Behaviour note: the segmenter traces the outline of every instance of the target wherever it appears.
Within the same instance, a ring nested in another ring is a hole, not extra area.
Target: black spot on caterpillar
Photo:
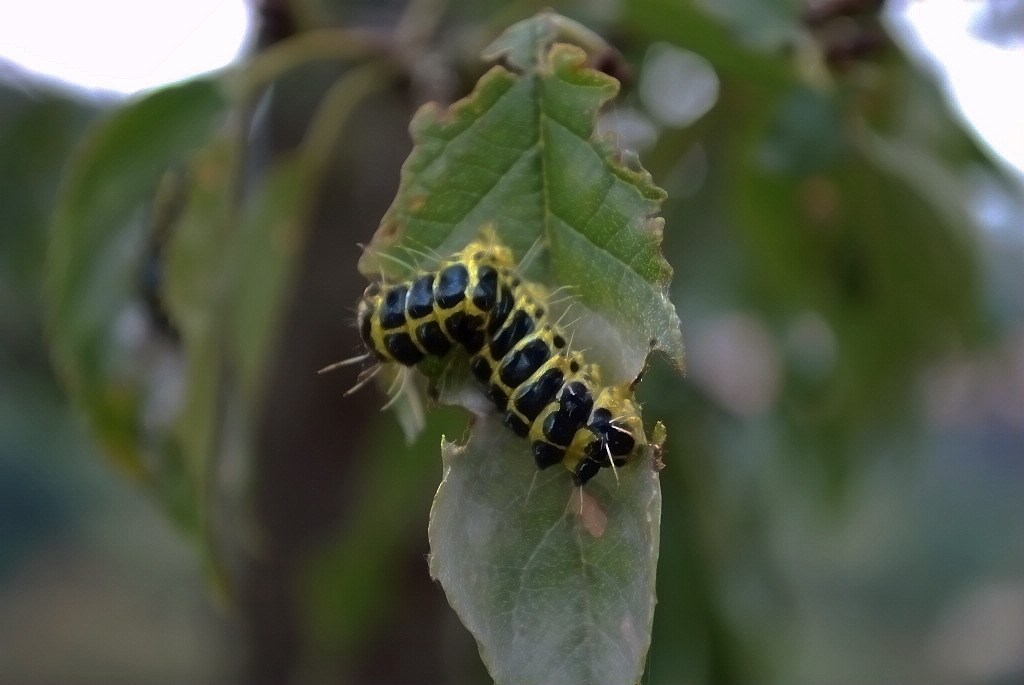
[[[508,248],[478,240],[436,268],[404,282],[372,284],[359,301],[357,318],[360,335],[369,354],[357,359],[374,358],[378,364],[397,363],[411,368],[430,356],[443,356],[459,345],[469,354],[470,369],[501,416],[504,425],[521,437],[528,438],[536,464],[541,470],[560,462],[572,473],[575,483],[581,486],[605,467],[619,468],[636,452],[643,430],[631,386],[602,386],[598,366],[586,362],[582,353],[570,351],[566,336],[550,318],[546,289],[518,277]]]

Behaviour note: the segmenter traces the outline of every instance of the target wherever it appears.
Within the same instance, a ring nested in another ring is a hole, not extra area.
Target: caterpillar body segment
[[[485,340],[484,324],[495,305],[499,282],[498,265],[509,257],[499,249],[482,250],[480,244],[473,243],[456,259],[442,264],[438,271],[422,274],[408,282],[384,286],[375,283],[368,288],[360,302],[357,317],[363,342],[381,361],[393,361],[408,366],[414,366],[427,355],[442,356],[448,353],[455,344],[460,344],[471,352],[479,350]]]
[[[459,345],[469,354],[470,369],[510,430],[529,440],[537,466],[543,469],[560,462],[572,473],[576,484],[584,484],[604,467],[622,466],[645,440],[638,409],[629,386],[603,387],[598,367],[585,361],[581,352],[572,352],[567,338],[552,319],[544,287],[520,279],[509,250],[491,240],[471,242],[464,250],[430,270],[401,283],[371,284],[359,302],[357,318],[363,344],[379,363],[395,362],[410,368],[430,356],[442,357]]]

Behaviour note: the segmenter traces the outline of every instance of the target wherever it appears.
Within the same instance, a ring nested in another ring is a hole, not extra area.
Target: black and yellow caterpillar
[[[589,481],[602,467],[621,467],[638,447],[637,438],[643,435],[638,409],[629,386],[602,387],[597,366],[585,362],[580,352],[571,352],[565,336],[550,319],[546,290],[517,276],[509,250],[492,242],[476,241],[432,270],[403,283],[371,284],[359,302],[357,319],[362,342],[379,363],[396,362],[411,368],[429,356],[445,356],[458,344],[470,355],[470,368],[501,415],[503,423],[520,437],[528,437],[537,466],[543,469],[560,462],[571,472],[577,486]]]

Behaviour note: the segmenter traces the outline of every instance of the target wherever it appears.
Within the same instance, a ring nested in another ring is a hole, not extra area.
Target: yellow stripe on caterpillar
[[[544,287],[521,279],[508,249],[490,239],[471,242],[462,252],[404,282],[372,284],[360,300],[357,317],[362,342],[379,363],[397,363],[411,368],[429,357],[443,357],[458,345],[470,355],[469,366],[510,430],[530,440],[532,453],[539,469],[562,462],[579,485],[585,483],[603,467],[619,467],[645,443],[639,411],[629,386],[602,386],[599,368],[586,362],[581,352],[570,351],[568,338],[553,319],[548,306],[548,294]]]

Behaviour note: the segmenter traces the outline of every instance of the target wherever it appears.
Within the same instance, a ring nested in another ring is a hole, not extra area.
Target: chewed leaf
[[[496,66],[482,77],[473,93],[444,111],[432,103],[419,110],[410,127],[416,147],[405,164],[398,194],[359,265],[367,276],[400,279],[438,259],[451,256],[480,235],[483,226],[493,225],[498,239],[520,260],[535,244],[543,248],[531,267],[531,276],[553,288],[566,288],[580,308],[574,316],[584,316],[598,335],[582,341],[587,348],[598,348],[598,359],[620,370],[610,380],[628,380],[638,373],[651,350],[663,350],[678,368],[683,368],[683,349],[677,314],[665,295],[672,271],[659,252],[663,222],[657,215],[664,194],[645,171],[633,170],[622,161],[614,139],[594,137],[597,111],[619,91],[616,79],[585,66],[587,53],[572,44],[550,43],[556,33],[538,30],[536,50],[545,57],[534,69],[520,74]],[[609,330],[617,332],[614,345],[604,345]]]
[[[557,469],[538,471],[524,453],[522,441],[490,417],[478,423],[467,446],[443,441],[444,479],[435,498],[430,520],[431,574],[441,582],[453,607],[478,641],[482,658],[497,683],[635,683],[642,674],[653,615],[661,499],[658,479],[650,449],[640,458],[618,469],[618,478],[597,479],[578,489]]]
[[[535,16],[512,25],[482,53],[483,59],[490,61],[502,60],[518,71],[528,71],[536,68],[539,61],[543,61],[546,50],[557,41],[580,46],[589,54],[598,57],[612,51],[611,47],[597,34],[581,24],[551,11],[543,11]]]

